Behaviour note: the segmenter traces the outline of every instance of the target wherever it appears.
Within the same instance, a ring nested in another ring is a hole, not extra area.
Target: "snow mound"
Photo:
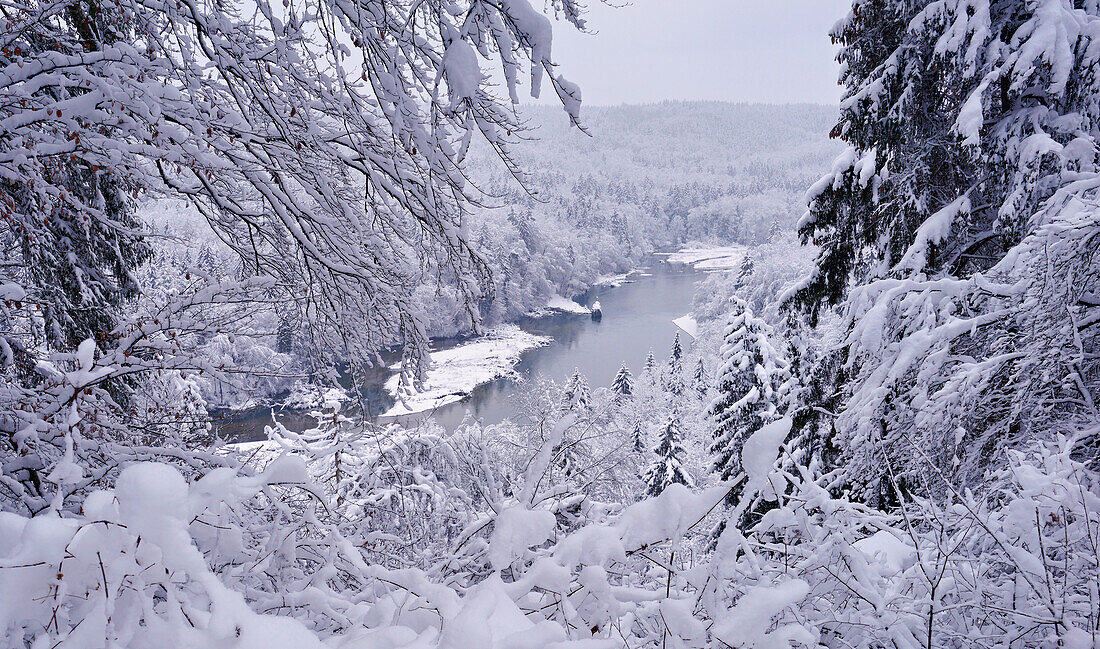
[[[673,322],[677,327],[693,338],[697,338],[698,334],[698,323],[694,317],[690,314],[684,314],[686,315],[674,319]]]
[[[916,552],[913,546],[902,540],[887,530],[880,530],[869,537],[857,541],[852,545],[870,559],[876,559],[881,562],[888,574],[895,575],[903,571],[916,562]]]
[[[751,492],[762,490],[766,492],[762,494],[770,500],[775,500],[776,496],[768,483],[779,454],[780,448],[791,430],[793,423],[791,417],[784,417],[767,424],[751,435],[744,443],[742,449],[742,465],[749,479],[746,491]]]
[[[672,264],[690,265],[699,270],[730,270],[738,268],[747,250],[741,246],[731,246],[729,247],[697,248],[685,248],[673,253],[657,253],[665,257],[665,262]]]
[[[515,376],[514,365],[519,362],[521,355],[528,350],[549,344],[551,338],[528,333],[513,325],[507,325],[492,330],[485,336],[454,348],[431,353],[431,365],[420,391],[402,402],[398,401],[381,416],[390,417],[425,412],[464,399],[476,387],[499,378]],[[397,373],[387,380],[384,386],[387,392],[396,400],[400,381],[399,364],[389,368]]]
[[[500,512],[494,522],[494,528],[491,536],[488,554],[491,564],[495,570],[502,570],[509,567],[514,560],[522,556],[527,549],[540,544],[550,539],[556,524],[555,516],[549,511],[527,509],[521,506],[514,506]]]

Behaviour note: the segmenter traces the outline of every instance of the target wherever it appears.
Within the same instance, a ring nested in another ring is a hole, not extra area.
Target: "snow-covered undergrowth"
[[[524,352],[551,343],[549,338],[528,333],[514,325],[505,325],[492,330],[484,336],[451,349],[432,352],[430,369],[418,390],[401,393],[401,374],[395,374],[386,381],[385,388],[397,402],[382,415],[388,417],[428,411],[464,399],[475,387],[502,377],[514,375],[514,367]],[[399,364],[390,368],[396,371],[402,369]]]
[[[738,268],[747,251],[744,246],[729,246],[725,247],[684,248],[674,253],[658,253],[665,258],[665,263],[690,265],[699,270],[709,271],[720,270],[732,270]]]
[[[516,476],[491,463],[491,431],[478,429],[451,438],[393,428],[378,433],[342,425],[277,440],[284,451],[262,467],[217,468],[189,482],[175,466],[147,461],[124,467],[113,488],[89,493],[79,514],[0,514],[0,645],[16,647],[190,647],[392,649],[583,649],[625,647],[1001,647],[1009,637],[1028,647],[1086,649],[1096,642],[1100,487],[1097,475],[1073,457],[1074,441],[1064,440],[1011,456],[988,500],[959,492],[942,504],[914,500],[889,514],[833,496],[809,470],[780,470],[788,419],[766,426],[744,443],[745,476],[696,491],[672,484],[659,496],[624,507],[600,503],[568,483],[552,484],[546,471],[577,417],[566,414],[529,454]],[[731,489],[740,490],[733,516],[756,510],[758,522],[743,533],[728,525],[711,552],[695,553],[709,535],[709,523]],[[469,470],[488,480],[480,493],[468,489]]]

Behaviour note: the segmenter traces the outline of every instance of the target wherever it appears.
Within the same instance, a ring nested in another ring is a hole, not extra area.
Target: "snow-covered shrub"
[[[1066,439],[1014,453],[983,496],[948,488],[949,500],[906,500],[896,512],[883,512],[829,493],[829,476],[782,461],[790,419],[777,420],[746,439],[741,459],[743,475],[694,492],[676,483],[659,495],[627,506],[603,502],[547,480],[555,452],[578,415],[570,412],[555,423],[516,476],[495,468],[494,435],[486,428],[437,437],[438,431],[367,431],[340,417],[306,435],[277,435],[275,441],[224,457],[230,465],[189,480],[168,464],[139,462],[122,469],[113,488],[89,493],[80,512],[0,515],[0,533],[13,541],[0,549],[0,635],[6,644],[157,647],[169,640],[204,649],[235,641],[240,646],[533,647],[541,649],[601,646],[750,647],[1004,647],[1008,637],[1028,647],[1086,649],[1095,641],[1100,570],[1100,477],[1080,458],[1081,438]],[[743,495],[729,515],[737,517],[763,501],[771,506],[748,530],[727,525],[710,553],[700,553],[711,519],[733,489]]]

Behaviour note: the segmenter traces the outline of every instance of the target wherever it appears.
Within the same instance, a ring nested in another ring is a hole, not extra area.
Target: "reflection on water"
[[[651,348],[660,362],[668,356],[677,329],[671,320],[690,312],[694,282],[700,274],[688,267],[657,263],[646,271],[650,276],[634,277],[634,282],[618,287],[599,287],[592,289],[586,297],[587,304],[600,300],[604,317],[598,321],[582,315],[558,315],[521,321],[518,326],[529,332],[552,337],[551,345],[527,351],[516,369],[527,378],[546,377],[561,383],[579,369],[593,387],[609,387],[620,365],[624,361],[637,376]],[[442,407],[430,413],[419,413],[398,418],[404,423],[413,424],[430,416],[452,429],[469,414],[487,423],[496,423],[513,415],[510,397],[516,389],[513,380],[501,379],[478,387],[463,401]],[[269,408],[234,414],[216,426],[222,436],[243,441],[264,438],[264,426],[273,423]],[[392,404],[381,388],[386,374],[374,369],[360,384],[360,394],[370,412],[383,412]],[[313,424],[313,419],[299,413],[276,413],[279,421],[292,430],[301,430]],[[439,348],[459,344],[453,340]],[[682,335],[683,342],[690,343],[690,338]]]

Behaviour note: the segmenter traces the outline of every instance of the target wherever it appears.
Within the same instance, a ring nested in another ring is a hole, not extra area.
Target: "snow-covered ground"
[[[698,323],[692,314],[687,314],[685,315],[674,319],[673,322],[677,327],[693,338],[697,338],[698,328]]]
[[[667,263],[692,265],[696,270],[729,270],[737,268],[740,264],[746,252],[746,248],[742,246],[730,246],[728,247],[698,248],[685,248],[673,253],[656,253],[664,257]]]
[[[527,314],[530,317],[541,317],[558,313],[564,313],[582,315],[591,314],[591,309],[572,300],[559,295],[554,295],[547,303],[544,307],[532,311]]]
[[[414,395],[396,403],[382,416],[398,416],[427,411],[462,400],[477,386],[499,378],[515,375],[514,367],[524,352],[551,343],[551,338],[531,334],[514,325],[504,325],[491,331],[485,336],[451,349],[431,352],[431,365],[421,391]],[[390,395],[397,399],[400,376],[395,374],[387,380],[384,387]],[[398,371],[400,366],[396,365],[390,368]]]

